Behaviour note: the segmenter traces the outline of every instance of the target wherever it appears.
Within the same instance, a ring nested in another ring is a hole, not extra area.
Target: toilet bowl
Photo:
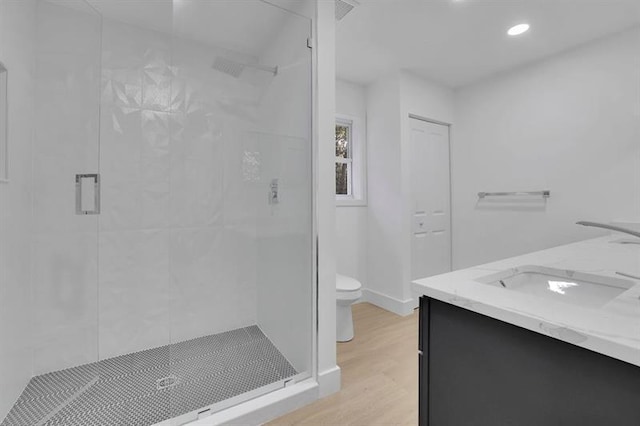
[[[336,322],[336,337],[338,342],[346,342],[352,340],[354,336],[354,332],[351,305],[362,297],[361,283],[354,278],[337,274],[336,277],[336,300],[337,304],[336,311],[337,315]]]

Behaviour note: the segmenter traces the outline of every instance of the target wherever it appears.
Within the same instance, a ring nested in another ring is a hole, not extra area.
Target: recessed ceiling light
[[[508,30],[508,34],[511,36],[515,36],[520,35],[526,32],[530,29],[530,25],[525,23],[526,24],[521,24],[514,26]]]

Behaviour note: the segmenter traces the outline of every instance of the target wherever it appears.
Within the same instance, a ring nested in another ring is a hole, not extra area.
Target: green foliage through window
[[[335,144],[336,166],[336,195],[351,195],[350,187],[351,177],[349,175],[351,171],[351,148],[351,125],[338,123],[335,129]]]

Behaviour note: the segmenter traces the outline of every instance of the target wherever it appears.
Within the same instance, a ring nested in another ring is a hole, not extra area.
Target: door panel
[[[411,164],[412,228],[412,279],[415,279],[447,272],[451,270],[451,222],[450,199],[449,142],[449,130],[448,126],[431,123],[415,119],[410,119],[411,145]]]

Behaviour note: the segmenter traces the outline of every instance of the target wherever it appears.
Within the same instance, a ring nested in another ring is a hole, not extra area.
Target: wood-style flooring
[[[338,343],[337,358],[342,374],[342,386],[341,391],[273,421],[268,425],[275,426],[306,425],[349,426],[414,426],[418,424],[418,376],[417,355],[418,319],[417,311],[407,317],[400,317],[367,303],[353,305],[355,337],[351,342]]]

